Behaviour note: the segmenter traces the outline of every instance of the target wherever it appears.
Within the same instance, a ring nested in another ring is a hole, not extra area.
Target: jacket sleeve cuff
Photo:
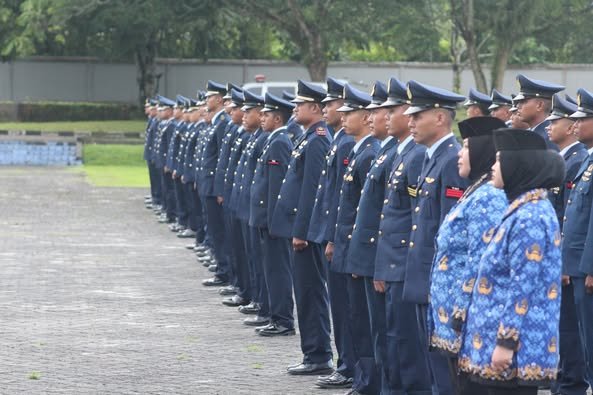
[[[496,345],[504,347],[513,350],[517,350],[519,343],[519,332],[516,328],[506,327],[501,323],[498,330],[497,334]]]

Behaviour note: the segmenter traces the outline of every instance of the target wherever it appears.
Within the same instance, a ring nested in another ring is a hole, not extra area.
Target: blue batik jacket
[[[514,383],[531,386],[545,385],[556,378],[558,359],[558,332],[560,308],[561,261],[560,247],[561,237],[556,215],[544,189],[534,189],[523,194],[511,203],[500,225],[487,235],[491,240],[482,257],[468,312],[463,342],[459,357],[459,368],[478,381],[491,384]],[[491,365],[492,352],[497,345],[515,350],[510,368],[502,372],[494,371]]]
[[[503,191],[482,180],[476,183],[477,189],[470,188],[448,214],[439,229],[436,239],[436,251],[432,266],[430,292],[430,307],[428,311],[428,323],[430,347],[446,353],[457,355],[461,346],[460,326],[465,320],[467,308],[470,302],[480,259],[491,238],[494,229],[500,222],[508,205],[507,198]]]

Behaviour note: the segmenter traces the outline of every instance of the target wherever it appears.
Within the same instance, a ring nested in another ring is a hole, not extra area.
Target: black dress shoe
[[[272,326],[274,324],[270,323],[269,324],[262,326],[257,327],[253,330],[257,333],[258,333],[262,330],[266,329]]]
[[[215,273],[217,270],[217,266],[216,264],[212,264],[208,266],[208,271],[211,272]]]
[[[227,298],[223,299],[222,304],[233,307],[242,306],[249,304],[248,300],[244,299],[237,295]]]
[[[260,310],[260,307],[258,303],[252,302],[251,303],[245,306],[243,306],[239,307],[238,311],[244,314],[258,314]]]
[[[195,252],[204,252],[209,250],[210,249],[206,246],[202,244],[195,246],[194,249]]]
[[[228,296],[235,295],[237,292],[236,288],[232,285],[228,285],[230,286],[223,287],[218,290],[218,293],[223,296]]]
[[[261,336],[267,337],[284,336],[290,336],[296,333],[294,328],[288,328],[275,323],[270,326],[259,331],[258,334]]]
[[[216,276],[215,277],[208,279],[203,280],[202,283],[205,286],[224,286],[228,285],[228,282],[223,280]]]
[[[249,317],[243,320],[243,324],[249,326],[264,327],[262,326],[268,327],[269,322],[270,324],[270,319],[266,317],[262,317],[258,315],[257,315],[253,317]],[[256,331],[258,332],[257,329],[256,327]]]
[[[189,250],[193,250],[195,248],[195,244],[189,244],[184,247]]]
[[[345,376],[338,372],[335,372],[328,376],[320,376],[315,384],[319,387],[322,388],[352,388],[353,379]]]
[[[293,375],[307,375],[328,374],[333,371],[333,365],[332,360],[324,363],[301,363],[297,365],[289,366],[287,369],[287,373]]]
[[[151,209],[153,208],[152,204],[148,203],[146,205],[145,203],[145,208],[147,209]]]
[[[189,228],[187,228],[183,231],[178,233],[177,237],[182,238],[195,238],[196,234],[197,233]]]

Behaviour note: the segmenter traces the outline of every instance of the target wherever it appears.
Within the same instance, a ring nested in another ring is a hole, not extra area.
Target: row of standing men
[[[151,194],[146,201],[179,237],[195,237],[194,249],[200,262],[216,274],[202,284],[220,287],[224,305],[237,306],[260,337],[295,335],[293,311],[296,302],[303,360],[287,369],[288,374],[322,374],[315,383],[320,388],[351,388],[349,393],[382,394],[476,393],[472,383],[503,382],[510,390],[538,388],[555,378],[554,356],[558,352],[545,340],[545,347],[553,351],[545,363],[534,357],[543,373],[534,377],[515,361],[504,378],[475,363],[467,355],[459,357],[472,294],[485,295],[490,284],[475,280],[482,251],[473,246],[464,273],[447,250],[456,243],[438,243],[456,222],[453,236],[471,239],[479,229],[447,217],[451,209],[457,214],[487,181],[494,150],[493,129],[509,126],[526,129],[567,160],[567,181],[550,189],[550,198],[561,221],[577,182],[575,175],[588,151],[575,137],[572,112],[581,112],[579,123],[589,121],[592,98],[586,90],[579,90],[579,107],[558,96],[561,86],[518,75],[520,92],[514,99],[493,90],[491,97],[471,89],[465,104],[469,116],[479,117],[459,125],[464,141],[489,137],[490,144],[469,154],[472,170],[462,178],[457,156],[461,148],[451,131],[457,105],[466,99],[461,95],[414,81],[405,84],[393,77],[386,85],[377,80],[370,94],[328,77],[327,88],[299,80],[297,97],[258,96],[230,83],[225,85],[211,81],[195,100],[180,96],[174,101],[161,96],[147,101],[148,122],[145,153],[151,181]],[[586,318],[592,302],[563,297],[567,293],[586,292],[585,275],[562,272],[584,282],[563,278],[562,316],[559,343],[561,376],[553,383],[556,393],[585,393],[587,387],[585,357],[592,336],[578,324]],[[475,223],[494,225],[512,200],[508,195],[503,199],[484,198]],[[472,348],[491,358],[499,326],[495,326],[493,344],[484,347],[482,338],[466,336]],[[330,314],[338,358],[334,370],[330,342]],[[568,345],[581,344],[583,352],[562,353]],[[517,132],[512,146],[520,150],[522,134]],[[547,320],[553,323],[554,310],[548,308]]]

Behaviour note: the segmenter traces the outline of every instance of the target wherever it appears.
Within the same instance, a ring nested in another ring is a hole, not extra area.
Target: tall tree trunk
[[[156,95],[158,74],[157,76],[156,62],[157,46],[154,40],[149,39],[144,45],[136,48],[136,54],[135,54],[137,70],[137,81],[139,89],[138,101],[140,106],[142,107],[145,99]]]
[[[324,59],[317,58],[310,61],[306,64],[311,80],[318,82],[322,82],[326,80],[328,63],[327,59],[323,58]]]
[[[487,85],[485,76],[479,58],[479,52],[477,46],[477,42],[476,33],[474,25],[474,0],[463,0],[463,9],[464,23],[465,27],[462,31],[464,39],[467,45],[468,56],[474,77],[476,86],[479,91],[486,92],[487,90]]]
[[[504,79],[504,75],[513,49],[512,43],[504,43],[500,42],[497,46],[495,52],[495,56],[492,63],[491,78],[492,84],[492,88],[496,89],[501,90]]]
[[[461,74],[463,70],[463,65],[461,62],[461,55],[463,51],[459,46],[459,31],[454,23],[451,30],[450,56],[452,65],[453,77],[452,85],[455,92],[460,92],[461,86]]]

